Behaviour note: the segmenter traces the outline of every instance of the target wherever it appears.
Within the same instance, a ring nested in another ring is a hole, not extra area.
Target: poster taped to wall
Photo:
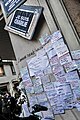
[[[77,59],[78,61],[80,58],[80,50],[74,50],[76,51],[71,51],[72,58],[75,60]]]

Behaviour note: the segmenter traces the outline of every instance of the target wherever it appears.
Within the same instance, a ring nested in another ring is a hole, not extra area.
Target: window
[[[1,78],[4,74],[5,76],[3,65],[0,65],[0,76]]]
[[[2,93],[8,91],[7,88],[7,86],[5,85],[1,86],[3,85],[0,85],[0,94],[4,94]]]
[[[2,58],[0,56],[0,76],[1,78],[4,74],[5,76],[4,69],[2,61]]]
[[[16,73],[15,69],[13,65],[13,63],[10,64],[11,70],[13,75],[16,75]]]

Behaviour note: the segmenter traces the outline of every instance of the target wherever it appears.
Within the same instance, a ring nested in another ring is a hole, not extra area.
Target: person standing
[[[23,96],[23,98],[21,100],[21,112],[20,117],[24,117],[22,118],[26,117],[29,117],[30,115],[29,109],[26,101],[25,96]]]

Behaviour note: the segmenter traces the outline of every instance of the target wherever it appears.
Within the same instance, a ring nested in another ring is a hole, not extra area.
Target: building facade
[[[69,19],[70,19],[68,15],[65,13],[67,12],[65,8],[62,8],[66,6],[62,6],[61,0],[55,0],[57,1],[49,0],[50,1],[42,0],[44,1],[38,0],[33,0],[33,2],[29,0],[28,0],[23,4],[27,5],[38,6],[42,6],[44,8],[43,13],[43,18],[41,20],[42,24],[39,24],[37,28],[36,29],[34,37],[30,41],[21,37],[10,32],[9,33],[10,39],[11,37],[11,42],[13,47],[16,58],[20,66],[20,67],[25,66],[24,63],[25,65],[25,60],[27,57],[27,55],[33,51],[41,46],[40,41],[39,43],[39,38],[45,34],[48,33],[46,34],[51,34],[57,30],[58,28],[62,33],[70,50],[75,50],[80,49],[80,41],[79,36],[78,36],[76,31]],[[3,8],[2,6],[4,16],[6,21],[6,25],[11,17],[11,14],[7,19],[5,13],[5,12]]]
[[[17,83],[19,79],[19,73],[18,66],[15,60],[15,57],[13,49],[11,43],[10,38],[8,32],[4,30],[5,22],[1,8],[1,5],[0,8],[0,46],[1,44],[0,51],[0,94],[1,92],[10,91],[11,94],[13,94],[13,88],[16,83],[17,85]]]
[[[0,90],[1,94],[3,92],[9,91],[11,94],[12,96],[14,93],[14,89],[15,85],[19,82],[19,73],[18,66],[16,62],[17,61],[4,60],[3,59],[1,63],[0,61]]]
[[[26,61],[28,58],[29,54],[30,54],[34,51],[41,47],[41,43],[39,42],[39,38],[40,38],[46,34],[51,34],[56,31],[59,30],[60,30],[67,44],[70,51],[75,50],[79,50],[80,48],[80,39],[74,26],[67,11],[66,10],[65,6],[62,0],[27,0],[24,4],[24,5],[41,6],[44,8],[43,13],[43,15],[40,22],[37,27],[35,31],[35,33],[32,39],[33,40],[28,40],[15,34],[11,32],[9,32],[10,39],[13,47],[16,58],[17,61],[20,69],[26,66]],[[78,111],[75,109],[71,110],[69,110],[64,113],[66,114],[63,114],[55,116],[55,119],[58,120],[64,120],[62,119],[69,120],[78,120],[80,119],[80,115]],[[8,17],[6,17],[5,11],[3,6],[1,3],[2,9],[6,23],[7,24],[10,19],[12,14]]]

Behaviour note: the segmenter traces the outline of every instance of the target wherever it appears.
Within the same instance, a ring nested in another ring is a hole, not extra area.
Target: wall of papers
[[[30,106],[31,106],[37,103],[48,107],[48,111],[44,112],[42,112],[38,113],[44,117],[51,117],[53,118],[56,114],[60,114],[65,113],[65,110],[72,109],[75,107],[80,111],[80,78],[79,74],[80,66],[80,50],[70,52],[66,43],[60,31],[56,31],[51,35],[46,36],[39,39],[42,45],[42,48],[39,50],[35,52],[36,56],[31,58],[28,60],[26,60],[27,64],[27,66],[26,67],[21,69],[21,75],[23,80],[23,84],[27,93]]]

